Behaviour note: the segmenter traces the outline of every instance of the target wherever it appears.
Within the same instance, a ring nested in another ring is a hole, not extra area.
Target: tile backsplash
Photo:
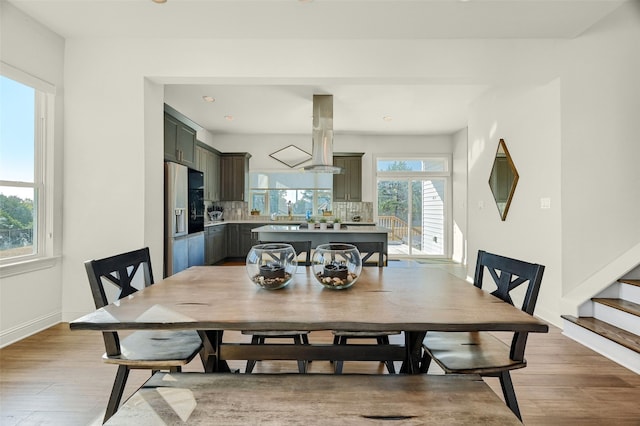
[[[339,218],[345,222],[352,222],[354,216],[360,216],[362,222],[373,222],[373,202],[334,202],[332,207],[334,216]]]
[[[333,202],[333,216],[339,218],[344,222],[352,222],[355,216],[359,216],[361,222],[373,222],[373,202]],[[236,220],[261,219],[268,218],[268,216],[259,218],[250,216],[249,210],[247,202],[239,201],[229,201],[227,202],[214,202],[212,205],[223,208],[224,212],[223,216],[225,220],[231,221]],[[207,207],[212,204],[207,201],[206,205]]]
[[[248,202],[238,201],[219,201],[217,202],[211,203],[215,206],[223,208],[223,215],[224,219],[229,221],[238,220],[244,220],[249,217]]]

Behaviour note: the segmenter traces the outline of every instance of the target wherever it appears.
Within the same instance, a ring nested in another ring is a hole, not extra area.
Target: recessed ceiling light
[[[308,3],[313,2],[313,0],[298,0],[299,3]]]
[[[212,97],[212,96],[204,95],[206,96],[202,96],[203,100],[210,103],[215,102],[215,98]]]
[[[225,120],[229,121],[233,121],[234,119],[233,115],[226,115],[224,116]]]
[[[387,122],[389,122],[393,120],[394,119],[390,116],[383,116],[382,119]]]
[[[162,4],[167,2],[167,0],[152,0],[153,2],[158,4]]]

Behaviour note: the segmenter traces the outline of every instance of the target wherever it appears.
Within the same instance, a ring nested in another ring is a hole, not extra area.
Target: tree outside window
[[[42,157],[41,153],[42,145],[38,139],[43,134],[41,114],[45,93],[4,76],[0,75],[0,256],[1,260],[37,255],[39,251],[39,223],[43,223],[39,210],[39,201],[42,197],[43,189],[41,166]]]

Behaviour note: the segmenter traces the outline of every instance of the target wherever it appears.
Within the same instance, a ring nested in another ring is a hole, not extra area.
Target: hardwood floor
[[[60,324],[0,350],[0,424],[4,426],[15,425],[100,425],[116,367],[102,363],[100,357],[104,349],[100,334],[92,331],[70,331],[67,324]],[[640,376],[626,369],[561,335],[559,328],[551,327],[550,333],[545,335],[531,334],[527,350],[528,367],[513,372],[512,375],[525,425],[640,425]],[[297,372],[297,364],[292,361],[265,361],[257,363],[254,373]],[[345,362],[344,373],[387,373],[382,364],[374,362]],[[125,393],[125,398],[136,390],[149,376],[146,371],[132,371]],[[309,373],[330,373],[333,367],[327,362],[314,361],[309,367]],[[310,341],[328,343],[333,337],[327,332],[313,332]],[[197,358],[184,371],[203,371]],[[502,395],[498,382],[489,378],[485,379],[497,394]],[[232,368],[244,371],[244,361],[230,362]],[[229,340],[248,339],[238,333],[228,333]],[[434,365],[429,374],[441,374]]]
[[[102,363],[101,357],[104,347],[100,333],[93,331],[70,331],[67,324],[59,324],[0,350],[0,426],[23,425],[100,425],[117,367]],[[585,347],[563,336],[558,328],[551,326],[548,334],[530,334],[526,355],[529,366],[511,373],[525,425],[640,425],[640,376],[620,366]],[[253,373],[279,372],[297,373],[297,364],[293,361],[266,361],[257,363]],[[374,362],[344,362],[344,373],[366,373],[387,374],[383,364]],[[134,371],[130,375],[125,393],[125,399],[149,378],[148,371]],[[438,262],[424,264],[393,261],[388,266],[443,267],[451,272],[464,276],[464,271],[454,265]],[[332,373],[332,365],[328,362],[313,361],[309,366],[309,373]],[[310,336],[311,342],[330,343],[333,336],[328,332],[313,332]],[[225,341],[249,341],[250,337],[237,333],[225,333]],[[199,359],[195,359],[183,371],[203,371]],[[487,382],[498,395],[502,395],[497,379],[486,378]],[[244,372],[245,362],[232,361],[230,367]],[[429,374],[442,374],[433,362]],[[392,342],[403,337],[391,336]]]

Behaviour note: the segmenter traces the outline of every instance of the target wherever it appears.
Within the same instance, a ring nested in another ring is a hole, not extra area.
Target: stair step
[[[562,315],[562,318],[577,325],[582,327],[623,346],[630,350],[640,354],[640,336],[634,334],[592,317],[581,317],[577,318],[569,315]]]
[[[610,307],[627,313],[633,315],[640,317],[640,304],[629,301],[623,299],[609,298],[592,298],[593,302],[602,304]]]
[[[627,284],[640,287],[640,279],[619,279],[621,280],[617,280],[621,283]]]

